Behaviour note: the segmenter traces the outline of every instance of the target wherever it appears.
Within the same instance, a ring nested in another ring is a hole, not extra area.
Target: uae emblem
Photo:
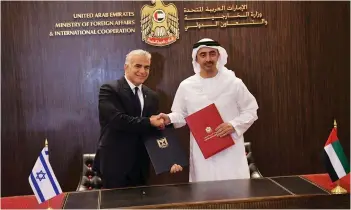
[[[172,3],[166,5],[160,0],[154,0],[150,2],[152,2],[152,6],[148,5],[144,5],[141,10],[141,26],[142,40],[146,43],[150,45],[157,46],[164,46],[169,45],[175,42],[179,37],[179,23],[178,12],[176,6]]]
[[[206,127],[205,129],[207,133],[211,133],[212,130],[211,127]]]

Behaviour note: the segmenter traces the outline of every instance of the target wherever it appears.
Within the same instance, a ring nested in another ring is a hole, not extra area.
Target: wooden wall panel
[[[268,27],[243,27],[220,29],[205,29],[184,31],[184,17],[183,8],[194,8],[200,6],[212,7],[232,4],[233,2],[211,2],[205,1],[183,2],[179,1],[173,2],[178,8],[180,19],[180,39],[170,46],[159,48],[142,43],[139,23],[140,17],[139,12],[141,7],[150,1],[140,2],[61,2],[1,2],[1,42],[1,68],[1,110],[2,196],[32,194],[28,181],[28,176],[44,143],[45,137],[49,139],[50,160],[56,175],[64,191],[76,190],[80,177],[82,153],[94,153],[99,135],[97,104],[99,86],[105,81],[120,78],[123,74],[123,67],[125,56],[131,49],[142,48],[152,52],[152,72],[146,84],[161,95],[161,111],[169,112],[175,93],[180,82],[193,74],[191,62],[191,45],[202,38],[207,37],[219,40],[227,50],[229,55],[227,67],[235,71],[236,75],[242,79],[259,103],[259,118],[245,135],[245,140],[253,143],[252,147],[258,167],[265,176],[313,173],[325,172],[321,159],[322,149],[331,129],[334,117],[338,120],[339,137],[346,153],[349,157],[350,137],[350,79],[350,18],[350,2],[247,2],[249,10],[262,12],[268,23]],[[109,12],[112,11],[135,11],[136,32],[132,34],[48,37],[48,32],[53,29],[55,23],[66,20],[73,20],[72,13]],[[158,184],[188,182],[188,168],[182,174],[170,175],[152,176],[150,184]],[[189,129],[185,127],[178,132],[185,150],[189,147]]]

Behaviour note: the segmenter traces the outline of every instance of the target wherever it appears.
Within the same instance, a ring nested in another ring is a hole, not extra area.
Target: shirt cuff
[[[173,113],[167,114],[168,118],[169,116],[170,121],[167,125],[171,124],[176,120],[174,119],[175,117]]]
[[[240,128],[239,130],[237,126],[239,124],[233,120],[228,122],[233,126],[233,127],[235,131],[233,134],[235,139],[236,139],[240,138],[241,134],[240,130],[239,132]]]

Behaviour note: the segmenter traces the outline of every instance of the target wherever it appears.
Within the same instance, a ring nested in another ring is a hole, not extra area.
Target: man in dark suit
[[[149,76],[151,58],[151,54],[143,50],[134,50],[127,55],[124,68],[125,74],[123,77],[116,81],[109,82],[101,86],[99,94],[99,119],[101,128],[101,132],[96,160],[99,165],[99,171],[102,178],[104,188],[111,188],[137,186],[145,185],[148,177],[149,161],[149,157],[141,137],[148,134],[153,131],[164,127],[164,123],[163,119],[157,116],[159,104],[158,94],[144,85],[143,84]],[[181,166],[174,164],[169,172],[175,173],[182,170]]]

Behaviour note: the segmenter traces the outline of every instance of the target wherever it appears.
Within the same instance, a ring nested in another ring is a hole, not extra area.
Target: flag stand
[[[347,193],[347,190],[340,186],[340,182],[338,179],[336,182],[337,186],[331,190],[332,194],[343,194]]]
[[[340,179],[336,181],[336,184],[337,186],[331,190],[332,194],[343,194],[347,193],[347,190],[340,186]],[[334,121],[334,128],[337,128],[337,124],[335,118]]]
[[[51,210],[52,209],[50,205],[50,198],[48,201],[48,208],[46,209]]]

